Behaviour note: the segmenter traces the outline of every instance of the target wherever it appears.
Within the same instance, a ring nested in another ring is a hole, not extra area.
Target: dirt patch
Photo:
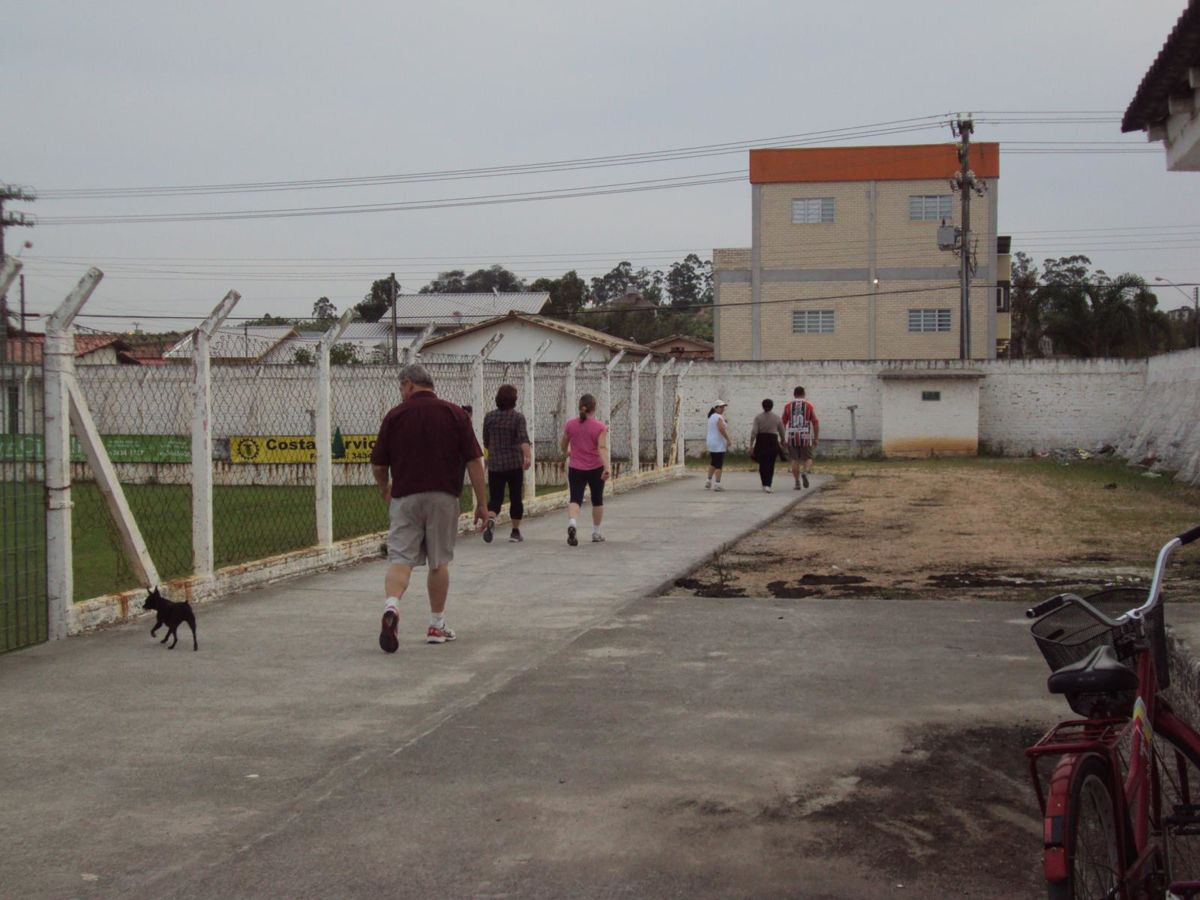
[[[980,460],[841,463],[831,467],[836,481],[677,583],[674,593],[724,597],[829,598],[876,596],[900,599],[1006,599],[1031,603],[1062,590],[1088,594],[1112,585],[1137,585],[1148,574],[1159,545],[1171,534],[1200,521],[1200,490],[1138,477],[1137,470],[1112,462],[1057,464],[1043,460]],[[1182,600],[1200,596],[1200,562],[1183,556],[1170,574],[1173,596]]]
[[[1030,727],[980,727],[962,730],[934,729],[915,737],[900,759],[885,766],[864,768],[830,786],[824,794],[782,798],[763,807],[759,818],[778,826],[777,842],[786,845],[789,826],[802,822],[816,829],[802,836],[796,851],[842,859],[882,874],[890,885],[904,885],[906,895],[933,897],[1032,897],[1044,890],[1039,863],[1040,816],[1020,748],[1035,742],[1041,733]]]

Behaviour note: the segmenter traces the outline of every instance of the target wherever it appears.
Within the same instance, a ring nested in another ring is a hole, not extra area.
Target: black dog
[[[153,637],[159,628],[165,624],[168,630],[160,643],[165,643],[174,636],[174,640],[167,649],[173,649],[178,641],[177,630],[181,623],[186,622],[192,630],[194,651],[199,649],[196,637],[196,622],[194,614],[188,602],[175,602],[165,599],[156,587],[148,593],[143,609],[148,611],[153,609],[157,614],[156,623],[150,632]]]

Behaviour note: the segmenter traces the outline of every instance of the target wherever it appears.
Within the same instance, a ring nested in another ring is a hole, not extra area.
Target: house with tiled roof
[[[648,347],[577,324],[541,316],[512,311],[504,315],[495,317],[430,340],[425,344],[422,353],[476,356],[496,334],[504,335],[488,357],[494,361],[517,362],[529,359],[547,338],[552,342],[542,358],[542,362],[571,362],[585,347],[589,350],[582,362],[604,362],[623,350],[627,359],[636,360],[654,352]]]
[[[75,334],[75,365],[111,365],[116,364],[139,365],[140,361],[132,354],[132,347],[118,334]],[[28,333],[23,335],[11,336],[4,342],[4,362],[26,365],[42,365],[44,357],[45,334]]]
[[[1120,123],[1122,132],[1145,131],[1148,140],[1162,143],[1166,152],[1166,168],[1171,171],[1200,171],[1200,0],[1189,0],[1156,58],[1144,76]]]

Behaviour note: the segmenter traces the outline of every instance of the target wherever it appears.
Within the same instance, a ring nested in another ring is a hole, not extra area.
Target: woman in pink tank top
[[[577,518],[586,488],[590,489],[593,521],[592,542],[605,542],[600,528],[603,516],[603,486],[611,475],[607,426],[595,417],[596,400],[591,394],[584,394],[579,401],[579,418],[573,418],[566,423],[561,440],[561,448],[568,456],[569,517],[567,542],[571,546],[577,546]]]

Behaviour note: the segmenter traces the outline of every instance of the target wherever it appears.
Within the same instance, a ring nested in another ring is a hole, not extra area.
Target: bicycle
[[[1200,525],[1168,541],[1159,552],[1149,592],[1140,606],[1122,608],[1143,598],[1140,588],[1115,588],[1085,597],[1067,593],[1056,595],[1027,611],[1033,635],[1052,671],[1047,684],[1051,694],[1064,694],[1072,710],[1084,718],[1060,722],[1025,752],[1043,820],[1043,864],[1050,900],[1200,899],[1200,734],[1180,718],[1160,692],[1170,685],[1162,587],[1166,565],[1173,551],[1200,538]],[[1045,757],[1058,757],[1044,790],[1038,766]]]

